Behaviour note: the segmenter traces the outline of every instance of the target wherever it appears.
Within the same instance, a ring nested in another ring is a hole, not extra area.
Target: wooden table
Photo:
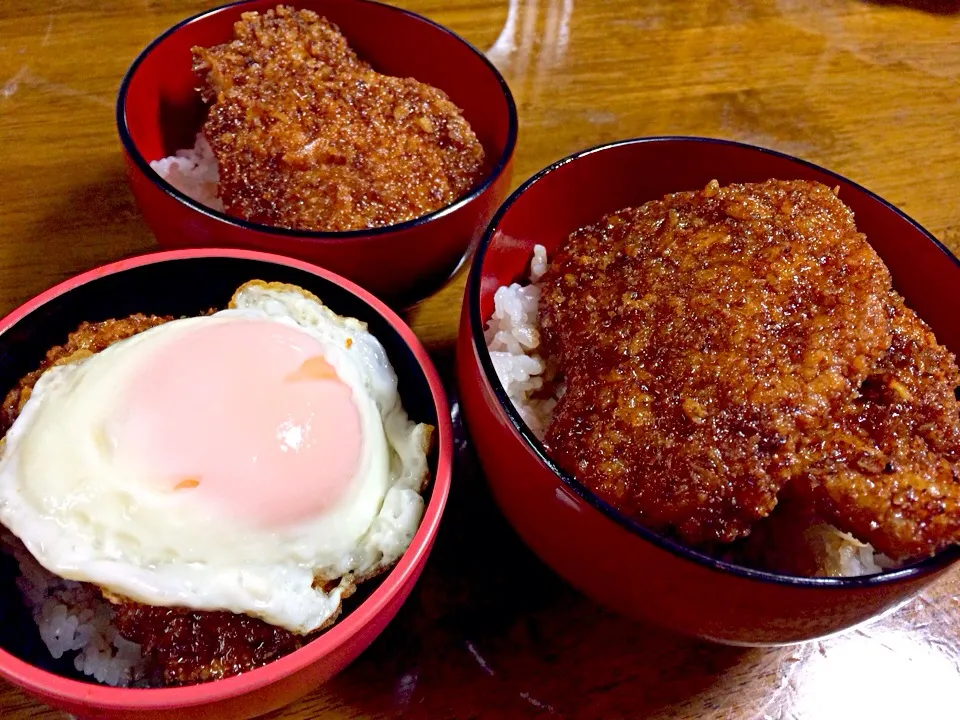
[[[958,0],[870,0],[686,0],[595,0],[411,0],[402,4],[436,19],[485,50],[510,82],[519,107],[521,130],[514,183],[575,149],[620,138],[660,134],[699,134],[752,142],[801,156],[860,182],[902,208],[958,253],[960,244],[960,6]],[[273,718],[356,718],[401,715],[414,718],[533,717],[773,718],[777,719],[958,717],[960,707],[960,574],[953,575],[892,617],[835,639],[785,649],[739,650],[691,641],[613,616],[564,586],[523,547],[495,511],[466,448],[436,551],[417,590],[386,633],[347,672]],[[118,80],[140,49],[169,25],[205,7],[199,0],[4,0],[0,5],[0,265],[0,311],[5,313],[40,290],[80,270],[154,245],[124,181],[113,112]],[[462,277],[408,314],[413,326],[448,371],[463,285]],[[62,717],[2,684],[0,714],[13,720]]]

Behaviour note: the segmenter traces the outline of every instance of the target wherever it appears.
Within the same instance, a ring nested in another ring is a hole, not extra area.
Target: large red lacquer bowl
[[[456,34],[414,13],[368,0],[302,0],[290,4],[299,9],[311,9],[338,25],[355,51],[381,73],[412,78],[441,88],[461,110],[485,149],[485,173],[469,193],[452,204],[418,219],[382,228],[330,233],[296,231],[247,222],[207,208],[172,187],[151,169],[149,163],[193,145],[206,113],[196,89],[199,83],[192,71],[191,47],[220,44],[233,38],[233,24],[247,11],[265,11],[278,5],[276,0],[249,0],[213,9],[179,23],[151,43],[133,63],[121,85],[117,105],[117,121],[133,193],[144,217],[160,245],[171,248],[211,246],[257,249],[302,258],[333,270],[395,304],[407,304],[434,292],[459,266],[508,192],[518,125],[516,107],[506,82],[484,55]]]
[[[960,555],[956,548],[904,569],[864,578],[801,578],[762,572],[722,562],[665,538],[623,516],[553,462],[513,408],[497,378],[483,339],[483,327],[492,312],[494,292],[502,285],[525,279],[534,243],[552,250],[573,231],[616,209],[634,206],[671,192],[702,188],[714,177],[722,184],[776,179],[813,179],[840,188],[840,197],[854,210],[857,224],[891,270],[896,288],[954,352],[960,351],[960,263],[924,229],[884,200],[845,178],[792,157],[743,144],[698,138],[647,138],[621,142],[584,151],[544,169],[518,189],[498,212],[481,242],[470,272],[461,320],[457,358],[462,407],[495,500],[526,543],[561,576],[595,600],[626,615],[664,625],[687,634],[731,644],[782,644],[800,642],[843,630],[899,606],[948,569]]]
[[[61,343],[83,321],[97,321],[139,313],[180,316],[201,314],[212,307],[224,307],[237,287],[250,279],[296,284],[312,292],[337,313],[365,321],[383,346],[396,372],[403,405],[413,419],[436,426],[436,446],[430,458],[431,477],[424,516],[409,548],[390,572],[361,586],[356,596],[346,602],[343,616],[330,628],[300,650],[244,674],[204,684],[177,688],[153,689],[116,688],[95,684],[74,671],[69,656],[58,662],[52,661],[14,586],[15,565],[3,555],[0,562],[0,676],[40,699],[84,719],[201,720],[242,720],[274,710],[317,687],[347,666],[383,631],[409,595],[427,562],[450,488],[453,446],[449,408],[440,378],[423,346],[399,317],[366,291],[334,274],[301,261],[252,251],[217,249],[167,251],[116,262],[67,280],[26,303],[0,322],[0,395],[4,395],[23,375],[38,366],[48,348]]]

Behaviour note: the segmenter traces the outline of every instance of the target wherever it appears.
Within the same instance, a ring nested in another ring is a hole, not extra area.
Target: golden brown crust
[[[277,282],[268,282],[257,279],[253,279],[244,283],[235,291],[228,304],[228,308],[233,309],[237,307],[237,299],[245,289],[253,288],[284,293],[291,293],[298,294],[305,299],[311,300],[323,306],[323,302],[315,294],[299,286],[293,284]]]
[[[770,182],[675,194],[613,215],[573,234],[552,259],[542,282],[541,323],[545,345],[558,358],[568,389],[558,404],[544,442],[560,463],[626,514],[655,528],[675,531],[688,542],[729,541],[745,534],[775,507],[778,493],[796,471],[801,433],[825,425],[832,406],[851,394],[890,342],[882,298],[890,284],[886,268],[853,224],[852,214],[826,186],[804,182]]]
[[[905,305],[901,297],[892,291],[889,300],[892,334],[890,348],[861,387],[857,397],[837,410],[833,424],[810,437],[805,470],[796,482],[796,487],[830,522],[896,559],[926,556],[960,540],[960,405],[954,393],[960,385],[960,372],[951,353],[937,343],[932,331]]]
[[[193,49],[194,72],[203,82],[201,93],[206,102],[216,101],[218,92],[228,92],[241,84],[251,86],[284,82],[292,75],[297,74],[330,78],[334,73],[349,70],[370,70],[369,64],[359,60],[335,25],[310,10],[296,11],[280,6],[261,15],[255,12],[245,12],[234,26],[234,41],[208,49],[197,47]]]
[[[262,14],[246,12],[235,26],[235,40],[210,49],[194,48],[195,70],[205,84],[203,95],[213,102],[203,129],[220,166],[220,196],[228,213],[255,222],[282,227],[322,231],[340,231],[384,226],[416,218],[447,205],[466,193],[478,178],[483,161],[483,148],[459,110],[442,91],[414,80],[381,75],[357,58],[335,26],[310,11],[296,11],[282,6]]]
[[[553,258],[542,284],[541,323],[546,348],[557,357],[567,385],[544,441],[559,463],[628,515],[694,543],[728,542],[749,532],[787,492],[796,518],[823,518],[897,560],[927,555],[960,540],[960,408],[955,393],[960,377],[953,357],[892,289],[888,270],[853,224],[852,214],[829,189],[816,183],[771,181],[680,194],[615,214],[574,234]]]

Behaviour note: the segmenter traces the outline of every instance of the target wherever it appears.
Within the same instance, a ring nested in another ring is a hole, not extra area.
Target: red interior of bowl
[[[301,0],[292,4],[298,9],[311,9],[339,26],[352,48],[379,72],[400,77],[411,77],[442,89],[463,112],[484,147],[490,169],[500,163],[510,144],[512,102],[502,80],[484,55],[450,31],[422,17],[400,9],[367,0]],[[244,11],[264,11],[276,7],[278,0],[252,0],[215,9],[180,24],[157,40],[131,72],[123,109],[132,142],[148,162],[192,146],[205,116],[205,109],[196,90],[200,83],[192,71],[191,47],[209,47],[233,39],[233,25]]]
[[[918,314],[932,327],[939,341],[960,355],[960,262],[919,225],[885,201],[856,184],[829,171],[785,155],[737,143],[696,138],[649,138],[588,150],[573,159],[564,160],[527,182],[505,205],[491,223],[496,228],[484,252],[480,279],[480,316],[485,320],[493,311],[493,295],[498,287],[526,277],[534,244],[543,244],[550,253],[574,230],[597,221],[606,213],[659,198],[668,193],[702,188],[713,178],[722,184],[797,179],[818,181],[840,189],[839,197],[854,211],[856,224],[890,269],[895,287]]]

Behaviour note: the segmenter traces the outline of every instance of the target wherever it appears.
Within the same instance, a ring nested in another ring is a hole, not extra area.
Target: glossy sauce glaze
[[[690,543],[726,542],[748,534],[755,522],[771,514],[784,487],[797,488],[832,522],[899,558],[927,554],[960,538],[960,517],[953,512],[932,524],[926,521],[960,499],[960,488],[955,480],[960,418],[953,390],[960,380],[952,357],[892,291],[888,270],[854,225],[853,216],[831,189],[817,183],[772,181],[721,188],[713,181],[703,191],[682,193],[614,214],[573,234],[554,256],[542,283],[541,323],[548,350],[556,357],[567,387],[544,441],[561,465],[633,518],[657,528],[674,531]],[[879,470],[897,458],[884,485],[858,467],[844,473],[840,443],[853,444],[854,438],[879,460]],[[904,413],[926,419],[931,442],[907,458],[915,422],[903,423]],[[893,402],[869,400],[869,387],[878,380],[907,390]],[[865,406],[883,420],[861,419]]]
[[[235,675],[260,666],[302,647],[313,636],[301,636],[251,617],[225,612],[203,612],[180,608],[168,608],[123,602],[115,606],[115,624],[123,637],[140,645],[148,667],[147,678],[161,686],[175,686],[207,682]]]
[[[220,196],[228,213],[257,223],[304,230],[339,231],[385,226],[416,218],[450,204],[469,191],[478,178],[485,154],[472,129],[443,91],[410,78],[396,78],[377,73],[355,55],[335,26],[311,11],[297,11],[281,7],[263,14],[246,13],[236,25],[234,41],[208,49],[194,48],[194,69],[204,83],[203,96],[213,103],[203,129],[220,167]]]

